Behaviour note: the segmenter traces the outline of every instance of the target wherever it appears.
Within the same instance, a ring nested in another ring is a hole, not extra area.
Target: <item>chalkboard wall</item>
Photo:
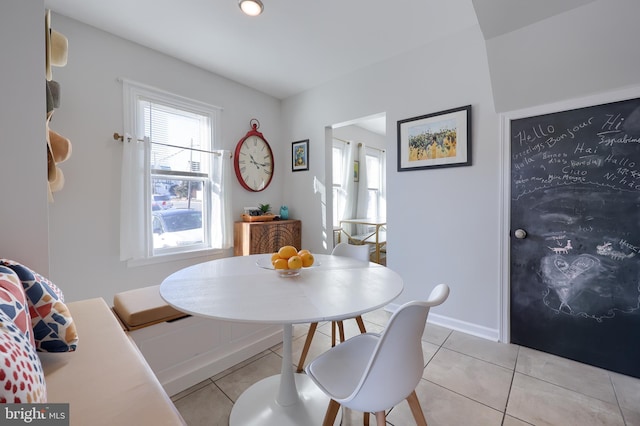
[[[512,120],[510,124],[511,150],[511,271],[510,314],[512,342],[640,378],[640,98]],[[515,238],[517,229],[526,231],[526,238]]]

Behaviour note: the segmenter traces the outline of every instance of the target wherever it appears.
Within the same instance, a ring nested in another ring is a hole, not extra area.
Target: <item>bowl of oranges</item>
[[[262,257],[257,261],[257,265],[266,269],[273,269],[282,277],[291,277],[299,275],[302,269],[317,266],[314,256],[309,250],[303,249],[299,250],[293,246],[288,245],[282,247],[276,252],[268,256]]]

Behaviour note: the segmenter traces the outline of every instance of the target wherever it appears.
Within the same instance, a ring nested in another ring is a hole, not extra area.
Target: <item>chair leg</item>
[[[297,373],[302,373],[304,366],[304,362],[308,353],[314,334],[319,323],[311,323],[309,329],[303,348],[298,365],[297,369]]]
[[[427,423],[420,405],[415,389],[407,398],[411,411],[416,422],[417,426],[427,426]]]
[[[361,316],[357,316],[355,319],[361,333],[366,333],[366,329],[362,318]]]
[[[331,324],[331,347],[334,347],[336,343],[336,321],[332,321]]]
[[[376,418],[376,425],[379,426],[386,426],[386,420],[385,411],[375,412]]]
[[[331,399],[328,406],[323,422],[322,426],[333,426],[339,409],[340,405],[336,400]]]
[[[344,342],[345,341],[345,337],[343,321],[337,321],[338,331],[339,329],[340,342]]]

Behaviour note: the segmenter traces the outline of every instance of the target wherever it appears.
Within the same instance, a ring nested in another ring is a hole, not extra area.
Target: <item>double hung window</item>
[[[125,107],[125,132],[122,175],[121,236],[121,260],[137,260],[169,255],[228,248],[231,242],[228,189],[230,162],[230,152],[215,150],[221,109],[145,86],[124,81]]]

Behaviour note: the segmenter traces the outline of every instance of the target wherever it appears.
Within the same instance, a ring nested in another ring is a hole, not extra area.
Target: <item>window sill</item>
[[[227,250],[219,249],[210,249],[206,250],[202,250],[186,252],[166,254],[167,255],[157,255],[150,258],[131,260],[127,261],[127,268],[136,267],[169,262],[201,258],[202,261],[212,260],[225,257]]]

